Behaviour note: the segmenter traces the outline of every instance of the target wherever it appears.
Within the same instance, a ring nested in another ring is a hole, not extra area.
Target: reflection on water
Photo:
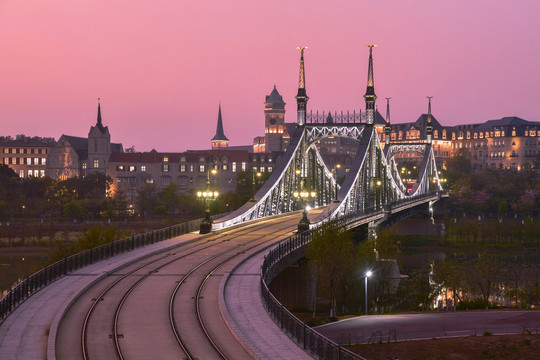
[[[35,251],[32,253],[22,251],[15,254],[6,255],[7,249],[0,249],[0,290],[1,294],[0,298],[4,296],[11,287],[28,276],[42,268],[47,259],[47,252],[37,253]]]

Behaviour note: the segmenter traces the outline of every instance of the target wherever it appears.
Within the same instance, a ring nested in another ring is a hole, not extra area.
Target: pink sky
[[[384,97],[391,97],[392,122],[412,122],[427,109],[426,95],[433,95],[433,114],[444,125],[479,122],[513,115],[539,122],[540,76],[540,1],[460,0],[376,0],[324,1],[276,0],[272,1],[246,0],[215,1],[207,0],[100,0],[84,1],[62,0],[0,0],[0,135],[26,134],[59,138],[61,134],[86,136],[90,126],[95,123],[98,97],[102,99],[103,121],[110,129],[113,141],[145,151],[155,148],[161,152],[208,148],[215,131],[219,100],[222,105],[225,133],[234,145],[251,144],[252,138],[264,133],[263,101],[275,83],[287,104],[286,122],[295,121],[299,53],[295,46],[306,45],[306,84],[309,97],[308,110],[343,111],[364,108],[363,96],[366,87],[368,43],[380,44],[374,51],[375,86],[379,108],[384,113]]]

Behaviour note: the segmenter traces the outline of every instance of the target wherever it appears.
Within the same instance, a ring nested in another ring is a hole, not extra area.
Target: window
[[[122,165],[118,165],[116,169],[118,170],[116,171],[125,171],[125,167]]]
[[[273,170],[272,166],[270,166],[267,168],[268,172],[272,172]]]
[[[170,179],[172,179],[168,176],[164,176],[162,177],[161,178],[161,185],[168,186],[166,185],[170,185]]]
[[[41,158],[41,163],[42,165],[46,165],[46,158]]]
[[[179,171],[182,172],[186,172],[186,166],[185,164],[181,164],[180,166],[179,164]]]
[[[242,171],[246,171],[246,162],[242,162],[241,165]]]
[[[232,162],[232,172],[236,172],[236,162]]]
[[[262,167],[261,165],[260,170],[261,173],[265,172],[265,167]]]
[[[95,168],[99,168],[99,161],[98,159],[94,159],[93,162],[93,167]]]
[[[39,165],[39,158],[34,158],[34,165]]]
[[[43,177],[45,176],[45,170],[40,170],[40,176]]]
[[[194,165],[190,165],[190,172],[194,172]]]
[[[27,165],[31,165],[32,163],[32,159],[31,158],[27,158],[26,161]]]
[[[34,177],[39,177],[39,170],[34,170]]]
[[[19,175],[21,178],[24,178],[24,170],[20,170]]]
[[[8,148],[4,148],[3,151],[5,153],[9,153],[9,149]]]
[[[153,178],[147,178],[145,182],[148,184],[153,184]]]
[[[141,169],[140,167],[141,172],[145,172],[146,170],[146,166],[145,165],[141,165]]]
[[[163,164],[162,167],[162,171],[165,172],[169,172],[169,164]]]
[[[33,171],[32,170],[28,170],[28,177],[32,177],[33,175]]]
[[[85,169],[87,168],[87,163],[85,162],[82,163],[82,168]]]
[[[163,162],[168,162],[169,160],[169,158],[168,157],[164,157],[163,160]]]
[[[181,186],[187,186],[187,180],[188,180],[187,176],[180,176],[178,179],[178,184]]]
[[[222,170],[227,171],[228,169],[228,165],[224,164],[223,166],[222,164]]]
[[[129,168],[130,173],[131,172],[135,172],[136,170],[136,166],[130,165]]]
[[[199,172],[205,172],[205,166],[206,165],[203,164],[199,165]]]

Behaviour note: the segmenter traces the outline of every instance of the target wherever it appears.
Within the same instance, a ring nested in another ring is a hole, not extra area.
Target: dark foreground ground
[[[492,336],[488,334],[481,336],[474,336],[416,341],[406,341],[394,343],[379,343],[353,346],[348,348],[369,360],[391,360],[396,356],[401,360],[433,360],[437,359],[462,360],[500,359],[513,360],[540,360],[540,335],[534,334]]]

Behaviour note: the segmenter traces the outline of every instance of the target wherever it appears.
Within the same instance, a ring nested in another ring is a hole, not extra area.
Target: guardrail
[[[36,292],[62,276],[88,265],[92,264],[98,261],[141,247],[191,232],[199,229],[202,219],[198,219],[165,228],[117,240],[107,244],[99,246],[65,258],[48,266],[29,276],[12,288],[0,301],[0,321],[4,320],[15,308]]]

